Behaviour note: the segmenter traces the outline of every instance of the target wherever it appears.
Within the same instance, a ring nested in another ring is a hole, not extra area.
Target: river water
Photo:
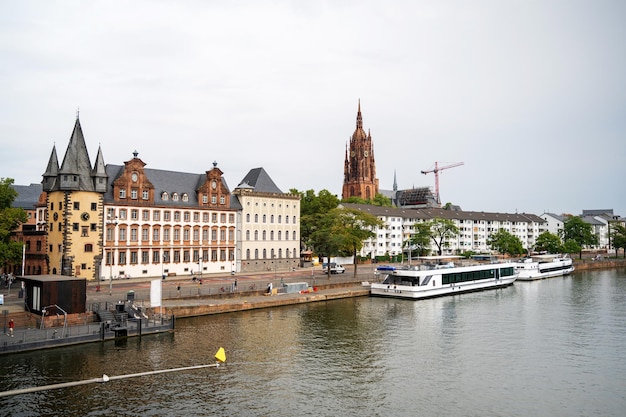
[[[179,320],[175,332],[119,342],[107,342],[0,357],[0,391],[95,378],[212,363],[215,352],[223,345],[228,362],[221,366],[99,383],[0,398],[0,416],[427,416],[623,416],[626,405],[626,271],[579,272],[567,277],[533,282],[517,282],[509,288],[419,301],[367,297]]]

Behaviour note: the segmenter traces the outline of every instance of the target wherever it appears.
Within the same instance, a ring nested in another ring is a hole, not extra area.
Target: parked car
[[[332,274],[345,273],[345,268],[340,264],[336,264],[338,263],[331,262],[330,267],[330,271]],[[327,262],[322,264],[324,272],[328,271],[328,266]]]

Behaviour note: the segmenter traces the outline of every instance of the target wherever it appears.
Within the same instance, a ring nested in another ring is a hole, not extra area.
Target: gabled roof
[[[255,192],[276,193],[282,194],[283,193],[276,185],[271,178],[264,169],[261,167],[250,170],[248,173],[236,188],[252,188]]]
[[[43,188],[41,184],[31,184],[27,186],[19,185],[10,185],[18,194],[12,204],[12,207],[19,208],[26,210],[32,210],[36,208],[40,196]]]
[[[198,207],[197,189],[202,185],[206,178],[206,174],[198,174],[145,168],[143,171],[154,187],[154,204],[166,206],[187,207]],[[106,164],[106,173],[108,176],[108,185],[106,193],[104,195],[104,200],[109,203],[114,201],[113,191],[113,183],[123,172],[125,166]],[[239,202],[234,202],[232,197],[230,208],[238,208]],[[173,201],[171,197],[174,192],[179,195],[179,201]],[[162,200],[163,192],[167,192],[169,196],[168,200]],[[182,195],[186,193],[188,197],[188,201],[182,201]],[[228,189],[226,181],[222,177],[222,184]]]

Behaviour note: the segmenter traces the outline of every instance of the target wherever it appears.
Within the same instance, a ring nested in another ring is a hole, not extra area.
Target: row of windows
[[[259,214],[254,214],[254,223],[259,223]],[[247,214],[246,215],[246,222],[250,223],[251,221],[251,214],[249,213]],[[263,214],[261,218],[262,218],[262,223],[267,223],[267,215]],[[273,214],[269,216],[269,221],[270,223],[274,223],[275,217]],[[277,218],[277,223],[282,223],[282,215],[278,215]],[[289,224],[289,216],[285,214],[285,223]],[[297,221],[295,214],[292,219],[292,223],[295,224]]]
[[[246,250],[246,260],[250,260],[255,259],[253,260],[264,259],[274,259],[277,253],[279,259],[283,258],[283,250],[279,248],[277,252],[272,248],[269,253],[269,258],[268,255],[268,250],[263,248],[261,253],[258,248],[254,250],[254,258],[251,257],[251,250],[249,249]],[[297,257],[297,252],[295,248],[291,249],[291,251],[288,247],[285,251],[286,258]],[[258,257],[261,255],[263,257]]]
[[[272,229],[269,233],[269,240],[274,240],[275,233]],[[246,240],[251,240],[251,231],[246,229]],[[261,236],[262,236],[261,240],[267,240],[267,231],[263,230]],[[259,232],[257,229],[254,233],[254,240],[257,241],[259,240]],[[277,240],[282,240],[282,231],[277,231]],[[292,231],[292,240],[297,240],[297,236],[296,231]],[[285,235],[285,240],[289,240],[289,232],[285,230],[284,237]]]
[[[73,202],[72,204],[73,210],[80,210],[80,202]],[[92,202],[91,204],[90,202],[90,210],[92,211],[96,211],[97,209],[97,204],[96,202]],[[50,211],[54,211],[55,204],[54,202],[50,202]],[[59,210],[63,210],[63,202],[58,202],[58,208]]]
[[[181,211],[174,211],[164,210],[162,214],[163,218],[163,221],[181,221],[190,222],[188,221],[200,222],[200,218],[202,217],[202,222],[208,223],[210,218],[211,223],[217,223],[219,218],[220,223],[226,223],[227,217],[230,224],[235,222],[235,213],[217,213]],[[125,220],[129,219],[138,221],[141,213],[141,220],[150,222],[151,212],[153,221],[161,221],[161,210],[155,210],[123,209],[118,209],[118,220]],[[107,212],[107,219],[116,219],[116,210],[113,208],[109,208]]]
[[[475,271],[471,271],[459,273],[451,273],[442,275],[442,283],[443,285],[462,282],[486,279],[492,279],[496,277],[496,270],[499,269],[500,277],[505,277],[514,275],[515,272],[513,267],[508,267],[504,268],[497,268]]]
[[[133,188],[130,193],[131,197],[130,198],[134,200],[138,200],[138,189]],[[127,198],[127,194],[126,189],[122,188],[119,191],[119,198],[121,199],[125,199]],[[144,200],[148,200],[149,198],[149,191],[147,190],[143,190],[142,193],[142,199]]]
[[[133,264],[148,264],[152,261],[152,264],[171,263],[190,262],[199,263],[201,259],[202,262],[233,261],[235,252],[233,249],[190,250],[165,250],[161,252],[160,250],[127,250],[117,251],[117,260],[113,251],[107,251],[106,256],[106,265],[113,265],[112,261],[116,260],[118,265]]]
[[[118,228],[118,241],[126,241],[129,237],[131,242],[135,242],[139,240],[139,234],[141,234],[141,241],[148,242],[152,236],[152,241],[161,241],[161,233],[163,241],[168,241],[172,240],[177,241],[181,241],[181,229],[182,231],[182,240],[187,241],[200,241],[200,236],[202,236],[202,241],[217,241],[219,232],[219,241],[227,241],[234,241],[235,232],[234,228],[223,228],[219,229],[215,228],[210,229],[206,227],[201,230],[197,227],[192,229],[188,227],[183,228],[179,227],[162,227],[158,226],[141,228],[135,227],[128,228],[124,226]],[[111,241],[115,240],[115,227],[109,226],[106,231],[106,237],[107,241]]]

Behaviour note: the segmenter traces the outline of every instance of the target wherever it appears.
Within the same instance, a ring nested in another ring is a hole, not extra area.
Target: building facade
[[[351,197],[357,197],[367,200],[373,200],[378,192],[379,186],[379,182],[376,175],[375,161],[371,134],[364,131],[359,100],[356,123],[356,128],[350,139],[345,155],[344,168],[344,178],[342,192],[342,198],[347,199]]]
[[[291,269],[299,266],[300,258],[300,195],[283,193],[275,184],[263,168],[257,168],[250,171],[235,189],[233,195],[238,201],[241,208],[240,222],[238,226],[240,237],[238,241],[237,257],[240,262],[240,271],[247,272],[266,271]]]
[[[462,252],[471,251],[479,253],[489,253],[491,250],[487,244],[489,236],[499,230],[504,230],[519,238],[524,248],[529,249],[534,247],[536,239],[544,227],[545,221],[538,216],[531,214],[513,214],[446,210],[438,208],[416,209],[406,209],[358,204],[346,204],[342,206],[360,210],[376,216],[384,222],[384,226],[377,228],[374,232],[376,236],[365,241],[359,255],[364,257],[373,258],[387,255],[394,256],[403,253],[405,242],[410,239],[415,230],[415,225],[430,221],[436,218],[451,220],[459,230],[459,234],[446,242],[446,246],[443,250],[443,255],[455,255]],[[434,252],[436,249],[433,244],[430,251]]]

